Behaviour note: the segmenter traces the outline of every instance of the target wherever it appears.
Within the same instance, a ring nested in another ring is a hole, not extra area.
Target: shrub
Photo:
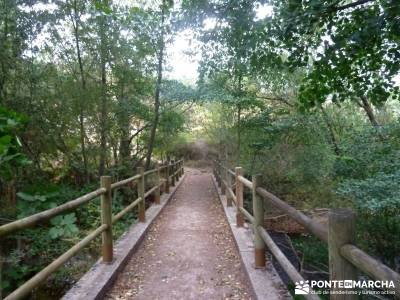
[[[396,258],[400,252],[400,241],[398,238],[400,235],[400,199],[398,195],[400,194],[400,171],[388,174],[380,172],[375,175],[363,180],[347,180],[340,184],[337,190],[337,194],[351,199],[354,206],[358,213],[358,218],[359,230],[361,237],[360,242],[376,255],[382,257],[385,262],[394,267]]]

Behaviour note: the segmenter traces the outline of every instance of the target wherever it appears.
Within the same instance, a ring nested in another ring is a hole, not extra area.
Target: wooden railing
[[[145,172],[143,167],[138,168],[138,174],[122,181],[111,183],[111,176],[101,176],[100,181],[100,187],[96,190],[64,204],[4,225],[0,226],[0,239],[6,236],[24,229],[33,227],[56,216],[76,209],[80,206],[100,196],[101,198],[101,219],[102,225],[97,228],[50,264],[6,297],[5,300],[20,299],[28,296],[30,292],[81,250],[102,233],[102,259],[104,263],[112,263],[113,257],[113,240],[112,225],[138,205],[138,218],[140,222],[145,222],[145,200],[148,195],[155,194],[154,204],[160,204],[161,186],[165,183],[164,192],[169,193],[170,186],[174,186],[176,181],[183,175],[183,160],[169,162],[162,166],[158,166],[154,169]],[[136,184],[138,197],[129,205],[115,215],[112,214],[112,191],[120,187],[125,186],[134,187]],[[156,185],[145,192],[145,181],[146,177],[151,175],[156,177]],[[161,178],[162,171],[164,179]]]
[[[245,178],[241,167],[236,167],[234,172],[219,162],[214,161],[214,175],[223,195],[226,195],[227,206],[232,206],[232,201],[236,205],[237,227],[243,227],[245,218],[253,225],[255,257],[255,268],[265,268],[265,248],[267,247],[293,282],[306,281],[303,277],[280,250],[264,227],[264,216],[266,212],[263,200],[267,201],[303,226],[310,232],[323,241],[328,243],[329,257],[329,272],[331,281],[358,280],[357,268],[375,280],[384,281],[392,281],[395,286],[394,290],[396,298],[400,298],[400,275],[366,253],[355,245],[355,215],[350,209],[332,209],[329,214],[329,221],[327,226],[317,222],[280,199],[260,186],[261,179],[259,175],[252,176],[252,181]],[[243,187],[249,188],[252,192],[253,215],[243,207]],[[336,300],[341,299],[351,300],[359,298],[355,295],[336,293],[331,293],[330,299]],[[315,294],[302,295],[307,299],[321,299]],[[341,290],[337,287],[336,291]]]

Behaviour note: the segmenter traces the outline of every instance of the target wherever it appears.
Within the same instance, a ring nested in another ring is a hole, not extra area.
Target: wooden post
[[[180,163],[178,160],[176,163],[175,173],[176,173],[175,177],[175,181],[178,182],[179,180],[179,169]]]
[[[255,268],[265,268],[265,244],[257,228],[259,226],[264,226],[264,202],[262,198],[257,194],[256,190],[260,183],[261,179],[261,175],[256,175],[252,177],[252,196],[253,208],[254,222],[253,226],[254,238],[255,263]]]
[[[158,163],[156,163],[156,167],[157,171],[156,172],[156,183],[158,187],[157,188],[155,192],[155,204],[160,204],[161,187],[160,184],[161,184],[160,177],[160,167]]]
[[[111,200],[112,202],[111,189],[111,176],[101,176],[100,183],[101,187],[106,189],[106,193],[101,195],[101,216],[102,224],[106,224],[107,228],[102,234],[102,257],[104,263],[111,263],[113,259],[113,248],[112,225],[112,205]]]
[[[328,235],[329,262],[330,280],[350,280],[354,281],[357,280],[357,269],[340,254],[340,248],[346,244],[354,244],[355,240],[355,214],[349,209],[332,209],[329,214]],[[358,299],[357,295],[335,293],[330,295],[330,300],[349,300]],[[349,290],[349,289],[332,288],[332,291]]]
[[[144,197],[145,191],[145,183],[144,168],[142,167],[138,167],[137,170],[141,177],[138,180],[138,197],[140,197],[142,199],[139,204],[138,206],[139,210],[138,217],[140,222],[145,222],[145,195]]]
[[[184,158],[182,159],[181,170],[181,176],[185,175],[184,174]]]
[[[236,202],[237,200],[236,207],[237,208],[236,217],[237,227],[243,227],[244,225],[244,218],[240,210],[241,207],[243,207],[243,184],[238,178],[238,177],[243,175],[243,172],[241,167],[236,167],[235,170],[235,175],[236,173],[235,179],[236,193]]]
[[[166,176],[165,177],[166,180],[165,185],[165,193],[167,193],[168,194],[170,190],[170,183],[169,179],[170,169],[170,163],[168,159],[166,166],[165,171]]]
[[[226,190],[227,188],[231,189],[232,187],[232,183],[231,176],[226,168],[225,172],[225,176],[227,184]],[[232,198],[230,193],[226,191],[227,206],[230,207],[232,206]]]
[[[171,169],[171,186],[175,186],[175,174],[174,176],[175,168],[175,160],[172,160]]]
[[[226,175],[225,168],[224,170],[222,163],[220,169],[221,185],[221,194],[224,195],[226,194],[226,187],[225,182],[226,184],[226,178],[225,173]]]
[[[218,159],[216,163],[217,164],[216,167],[217,179],[218,187],[221,187],[221,172],[220,172],[221,170],[220,165]]]

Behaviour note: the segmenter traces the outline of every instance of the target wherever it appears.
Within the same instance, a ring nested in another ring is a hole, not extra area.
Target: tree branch
[[[294,107],[294,104],[291,103],[287,100],[283,98],[279,97],[275,97],[261,96],[257,96],[257,98],[262,99],[274,101],[277,101],[285,104],[291,107]]]
[[[151,124],[151,122],[148,123],[142,127],[137,130],[129,139],[128,142],[129,140],[129,144],[131,143],[133,139],[145,129],[148,128]]]
[[[361,0],[351,3],[346,4],[341,6],[336,7],[336,11],[343,10],[349,8],[355,7],[369,2],[375,2],[375,0]]]

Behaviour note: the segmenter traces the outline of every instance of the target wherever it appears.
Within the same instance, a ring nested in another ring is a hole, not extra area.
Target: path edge
[[[293,299],[286,287],[281,280],[270,259],[267,262],[267,267],[263,270],[254,268],[254,253],[253,242],[250,228],[240,228],[236,226],[236,211],[235,206],[227,207],[226,202],[226,197],[221,194],[214,176],[210,175],[219,200],[222,206],[233,237],[240,257],[241,263],[249,280],[253,293],[256,299],[261,300],[269,299],[270,300]]]
[[[170,194],[162,194],[160,201],[160,205],[151,205],[146,211],[146,223],[134,223],[129,228],[116,242],[114,248],[114,261],[110,264],[103,264],[101,258],[73,285],[61,299],[64,300],[92,300],[103,299],[108,290],[114,282],[118,274],[132,255],[138,248],[144,238],[150,227],[166,206],[173,197],[177,190],[184,181],[186,173],[171,190]]]

